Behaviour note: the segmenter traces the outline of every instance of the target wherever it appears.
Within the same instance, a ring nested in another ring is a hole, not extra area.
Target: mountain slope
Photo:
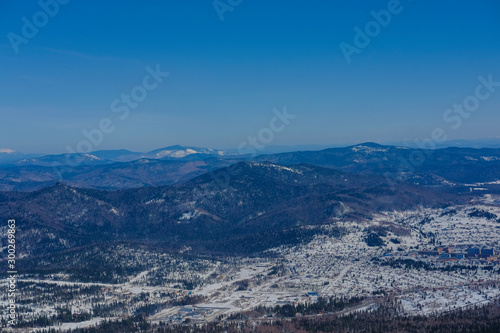
[[[450,202],[458,202],[461,198],[402,183],[396,187],[390,187],[382,176],[362,176],[349,174],[326,168],[308,165],[289,167],[266,163],[242,162],[234,166],[199,176],[183,184],[160,187],[149,187],[109,192],[105,191],[79,189],[60,184],[32,193],[5,192],[0,195],[0,210],[5,215],[18,220],[20,241],[33,246],[29,251],[47,252],[62,250],[95,242],[131,240],[149,242],[159,242],[175,248],[190,246],[195,251],[213,251],[223,253],[230,251],[241,253],[259,251],[278,245],[298,242],[320,231],[316,227],[342,220],[369,220],[373,214],[382,210],[407,209],[419,206],[445,206]]]

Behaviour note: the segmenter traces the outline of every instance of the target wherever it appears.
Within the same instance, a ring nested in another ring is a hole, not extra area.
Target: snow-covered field
[[[401,302],[402,311],[408,315],[437,313],[477,304],[484,304],[500,296],[500,266],[494,256],[472,258],[466,256],[468,248],[500,250],[500,208],[490,196],[466,206],[395,212],[381,212],[368,222],[338,221],[329,226],[343,231],[339,237],[319,235],[306,244],[268,250],[274,255],[267,258],[245,258],[193,259],[189,263],[176,258],[163,258],[147,270],[128,278],[127,282],[119,284],[93,283],[79,283],[66,280],[61,275],[43,280],[21,275],[17,281],[32,293],[21,290],[18,298],[24,302],[24,318],[35,319],[41,315],[51,316],[60,313],[63,306],[74,314],[89,314],[91,319],[75,323],[63,323],[59,329],[94,325],[103,318],[116,318],[132,315],[146,306],[155,305],[156,309],[150,316],[150,320],[179,322],[187,318],[199,321],[209,321],[235,313],[249,311],[258,306],[271,306],[312,302],[322,296],[347,297],[362,296],[374,302],[380,297],[393,297]],[[466,254],[453,260],[441,260],[439,255],[422,255],[421,251],[439,251],[443,253]],[[382,243],[374,246],[368,246],[367,237],[375,233]],[[97,304],[108,308],[105,316],[93,309]],[[0,308],[7,305],[5,297],[0,297]],[[189,299],[195,299],[195,306],[187,306]],[[0,284],[2,290],[8,288],[4,279]],[[185,282],[194,287],[187,290]]]

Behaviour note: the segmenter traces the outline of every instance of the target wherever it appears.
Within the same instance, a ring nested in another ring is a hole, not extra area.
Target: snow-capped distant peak
[[[16,151],[8,148],[1,148],[0,151],[0,153],[4,153],[11,154],[15,152]]]
[[[167,156],[171,157],[180,158],[185,157],[185,156],[198,153],[197,151],[187,148],[189,149],[169,150],[163,150],[156,153],[156,157],[158,158],[162,158]]]
[[[360,151],[365,153],[382,152],[387,152],[388,150],[388,148],[382,148],[374,147],[363,145],[359,145],[351,148],[354,152],[356,152]]]
[[[89,159],[94,160],[102,160],[102,159],[94,155],[88,154],[86,154],[82,155]]]
[[[174,158],[181,158],[185,157],[189,155],[197,154],[214,155],[225,155],[225,152],[214,149],[206,148],[189,147],[181,146],[177,145],[155,150],[150,152],[145,155],[151,158],[159,159],[167,157]]]

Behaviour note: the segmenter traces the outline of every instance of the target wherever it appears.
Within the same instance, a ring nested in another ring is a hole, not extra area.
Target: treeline
[[[97,327],[69,330],[68,333],[133,333],[137,332],[158,333],[272,333],[288,332],[287,333],[304,332],[327,333],[325,332],[348,333],[360,332],[369,333],[421,333],[425,332],[440,333],[500,333],[500,303],[497,302],[464,310],[458,310],[439,315],[423,316],[404,316],[400,315],[399,305],[385,302],[372,311],[362,311],[342,316],[330,315],[279,320],[275,319],[264,322],[256,320],[247,320],[212,323],[204,325],[183,325],[169,326],[164,323],[151,324],[142,316],[131,317],[120,322],[105,322]],[[45,333],[58,333],[55,329],[41,331]],[[329,300],[323,304],[329,304]]]
[[[317,315],[317,314],[338,312],[348,307],[360,304],[364,298],[360,297],[355,297],[347,299],[332,297],[319,297],[316,302],[278,305],[273,307],[258,306],[252,312],[233,314],[228,319],[229,321],[263,317],[264,316],[280,318],[292,318],[298,316]]]
[[[127,282],[127,276],[135,275],[149,268],[149,263],[151,255],[145,251],[141,251],[132,245],[128,244],[127,245],[102,243],[97,245],[79,248],[52,254],[41,258],[37,256],[33,257],[28,257],[18,260],[19,271],[41,278],[51,274],[66,274],[69,276],[68,280],[89,283],[94,283],[98,282],[103,283],[117,284]]]
[[[136,316],[120,321],[105,321],[96,327],[73,329],[64,332],[73,333],[124,333],[147,332],[152,332],[157,329],[148,324],[144,317],[140,316]],[[35,332],[52,333],[60,333],[61,331],[57,329],[47,329],[39,330],[39,329]],[[13,332],[10,330],[1,330],[0,333]]]
[[[429,271],[436,271],[447,272],[464,270],[475,271],[479,268],[483,270],[487,270],[495,272],[500,273],[500,269],[495,270],[493,266],[483,266],[481,267],[473,265],[465,265],[455,264],[442,267],[434,265],[424,261],[409,259],[394,259],[381,261],[381,260],[375,257],[370,260],[378,263],[382,266],[388,266],[392,268],[420,269],[422,269]]]

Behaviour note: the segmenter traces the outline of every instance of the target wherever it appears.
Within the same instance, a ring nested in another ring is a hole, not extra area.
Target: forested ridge
[[[359,332],[370,333],[500,333],[500,300],[484,306],[477,306],[467,309],[461,309],[442,314],[426,316],[402,316],[398,304],[382,304],[374,311],[364,311],[348,314],[343,316],[331,315],[286,319],[282,318],[270,318],[265,321],[247,320],[230,321],[206,324],[201,326],[188,324],[172,326],[168,326],[164,323],[154,324],[148,323],[146,319],[141,316],[132,317],[119,322],[106,322],[97,327],[77,329],[68,331],[70,333],[128,333],[138,332],[159,333],[270,333],[276,332],[303,333],[307,332],[322,333],[330,332],[347,333]],[[54,329],[40,331],[46,333],[57,333]]]

